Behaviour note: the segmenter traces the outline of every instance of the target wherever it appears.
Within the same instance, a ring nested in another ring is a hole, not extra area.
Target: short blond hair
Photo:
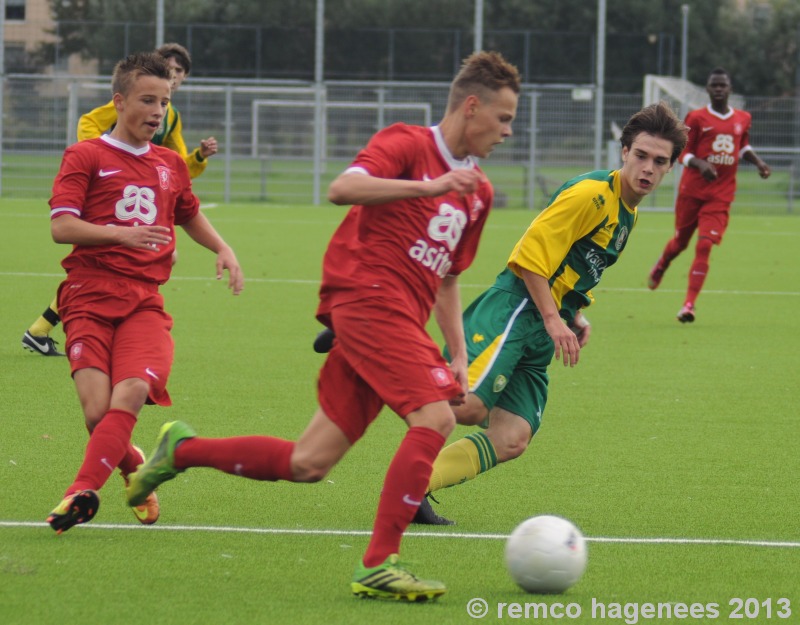
[[[499,52],[489,51],[480,51],[472,54],[463,60],[461,69],[452,81],[449,94],[447,107],[450,112],[457,107],[470,95],[475,95],[482,101],[487,101],[497,92],[504,88],[508,88],[518,95],[520,91],[520,76],[517,68],[506,60]]]
[[[162,55],[154,52],[141,52],[129,55],[117,63],[112,73],[112,94],[119,93],[124,96],[128,94],[137,78],[142,75],[153,76],[170,81],[172,77],[172,70]]]

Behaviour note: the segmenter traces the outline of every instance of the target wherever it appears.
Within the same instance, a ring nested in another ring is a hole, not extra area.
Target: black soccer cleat
[[[455,521],[443,517],[434,511],[429,500],[433,498],[429,493],[422,501],[412,521],[413,524],[436,525],[446,526],[449,525],[455,525]]]
[[[333,331],[327,328],[318,333],[313,344],[313,348],[316,353],[328,353],[332,348],[335,335]]]
[[[27,330],[23,336],[21,341],[23,348],[34,353],[40,354],[44,356],[65,356],[66,354],[58,350],[57,346],[57,342],[48,336],[34,336]]]

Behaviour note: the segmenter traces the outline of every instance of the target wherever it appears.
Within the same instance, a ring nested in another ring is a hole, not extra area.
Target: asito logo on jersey
[[[127,185],[123,192],[123,199],[119,200],[115,205],[115,216],[122,221],[127,221],[136,219],[149,226],[155,222],[157,214],[157,208],[155,204],[155,194],[153,190],[148,187],[139,187],[135,185]]]
[[[436,273],[439,277],[444,278],[451,267],[450,252],[454,251],[458,245],[463,234],[463,230],[467,223],[467,217],[464,212],[446,202],[439,206],[439,214],[430,220],[427,233],[432,240],[445,243],[439,246],[429,244],[425,239],[418,239],[408,251],[410,257]]]
[[[714,153],[709,155],[706,159],[709,163],[723,165],[731,165],[735,164],[735,159],[732,155],[735,148],[734,137],[729,134],[717,134],[711,147]]]

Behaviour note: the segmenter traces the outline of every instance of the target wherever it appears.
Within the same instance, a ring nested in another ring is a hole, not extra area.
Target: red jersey
[[[323,259],[323,273],[317,317],[326,324],[330,310],[339,304],[378,295],[395,299],[412,310],[421,323],[427,322],[443,277],[460,273],[472,263],[493,198],[493,188],[487,180],[468,198],[453,192],[437,197],[420,197],[367,206],[357,205],[352,207],[334,234]],[[377,178],[415,180],[435,179],[454,169],[479,167],[471,156],[459,161],[449,151],[437,126],[432,128],[395,124],[377,133],[357,156],[348,171],[359,171]]]
[[[679,194],[706,200],[714,199],[729,203],[733,201],[736,187],[736,174],[739,161],[744,152],[750,149],[749,134],[751,123],[751,114],[730,108],[725,115],[719,114],[708,105],[704,108],[691,111],[686,118],[686,124],[689,128],[688,140],[680,159],[683,163],[689,155],[705,160],[714,165],[719,177],[711,182],[703,178],[699,170],[693,167],[685,167],[681,179]]]
[[[141,225],[158,225],[168,227],[173,241],[156,251],[114,245],[92,246],[77,245],[61,263],[66,271],[79,267],[103,269],[138,279],[162,284],[168,280],[171,270],[175,239],[174,225],[185,224],[198,214],[199,201],[192,191],[188,170],[180,155],[169,149],[152,144],[136,149],[105,135],[99,138],[80,142],[68,147],[64,154],[59,172],[55,179],[50,203],[51,219],[69,214],[93,224],[115,227],[135,227]]]

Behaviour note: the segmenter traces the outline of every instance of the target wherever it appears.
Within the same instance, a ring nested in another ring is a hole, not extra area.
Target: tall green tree
[[[782,95],[793,92],[797,78],[800,1],[791,0],[664,0],[657,3],[638,0],[607,1],[606,89],[624,92],[639,90],[643,73],[679,73],[683,3],[689,6],[689,79],[702,83],[712,67],[720,65],[732,72],[737,92]],[[325,0],[326,76],[337,78],[446,80],[473,46],[474,7],[473,0]],[[196,74],[310,79],[313,75],[316,0],[238,0],[232,3],[215,0],[172,0],[165,3],[166,39],[186,44],[194,55]],[[594,82],[597,15],[597,0],[485,0],[484,46],[498,49],[523,69],[530,82]],[[50,0],[60,55],[78,53],[84,58],[100,60],[100,69],[105,73],[122,54],[154,46],[156,0]],[[42,46],[45,61],[55,60],[55,45]]]

